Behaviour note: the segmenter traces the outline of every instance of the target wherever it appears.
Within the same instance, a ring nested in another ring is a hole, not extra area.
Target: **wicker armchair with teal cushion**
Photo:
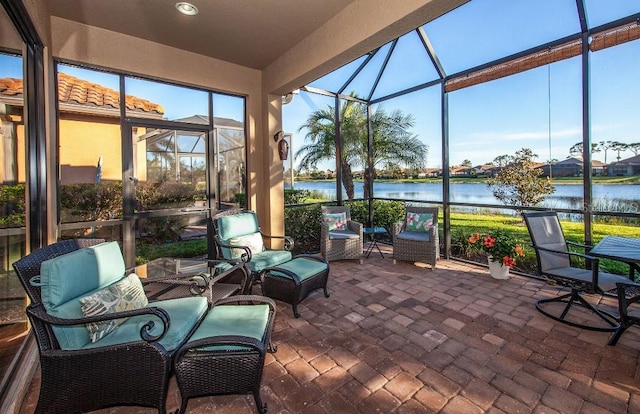
[[[41,384],[36,412],[58,413],[85,412],[118,405],[154,407],[161,413],[166,412],[166,395],[174,354],[196,329],[209,310],[206,297],[188,297],[149,303],[139,278],[134,274],[126,275],[124,261],[117,242],[99,243],[73,240],[59,242],[36,251],[14,263],[14,268],[31,300],[27,313],[38,345],[41,370]]]
[[[260,271],[267,267],[279,265],[292,259],[293,239],[287,236],[276,236],[263,234],[260,230],[256,213],[251,210],[225,210],[212,217],[212,222],[217,259],[222,259],[232,261],[244,261],[251,271],[256,280]],[[272,240],[282,240],[284,249],[267,249],[264,244],[265,239]]]
[[[362,264],[363,244],[363,225],[351,219],[349,206],[321,206],[322,213],[321,234],[321,255],[328,261],[348,259],[359,260]]]
[[[431,269],[436,268],[436,262],[439,258],[438,212],[438,208],[406,206],[406,212],[404,220],[394,224],[392,236],[394,264],[397,260],[405,261],[422,262],[431,265]]]

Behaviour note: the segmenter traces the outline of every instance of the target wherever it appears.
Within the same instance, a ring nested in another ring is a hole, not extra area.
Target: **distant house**
[[[538,167],[542,169],[545,176],[562,177],[581,177],[583,174],[583,160],[579,157],[571,157],[559,162],[552,164],[551,167],[547,164],[542,164]],[[592,175],[604,175],[606,165],[600,161],[596,160],[592,160]]]
[[[484,164],[473,167],[473,173],[474,173],[476,177],[491,177],[495,175],[499,170],[499,168],[492,164],[488,163]]]
[[[472,176],[472,172],[473,168],[464,166],[456,166],[450,168],[450,176],[453,177],[467,177]]]
[[[639,155],[619,161],[611,163],[607,166],[607,174],[611,176],[631,176],[640,175],[640,155]]]
[[[442,175],[442,169],[438,168],[425,168],[421,170],[421,171],[418,175],[419,178],[433,177],[437,177]]]
[[[543,175],[547,176],[558,177],[577,177],[582,176],[583,170],[582,160],[572,157],[552,164],[545,164],[540,167],[543,171]]]

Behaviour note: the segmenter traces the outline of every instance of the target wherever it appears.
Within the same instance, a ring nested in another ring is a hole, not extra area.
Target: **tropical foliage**
[[[537,155],[533,153],[531,149],[523,148],[516,152],[514,156],[503,156],[508,158],[509,162],[493,177],[487,179],[487,184],[495,197],[507,206],[515,206],[519,214],[524,207],[535,206],[543,201],[547,195],[552,194],[555,190],[551,182],[542,178],[543,171],[537,167],[534,161]]]
[[[320,109],[312,113],[304,124],[300,127],[300,131],[307,129],[306,142],[295,154],[295,159],[299,159],[299,169],[304,170],[312,170],[320,161],[340,159],[342,171],[342,183],[349,199],[355,198],[352,169],[359,167],[365,169],[364,186],[364,198],[369,197],[369,184],[376,176],[376,168],[395,166],[405,166],[409,168],[421,168],[425,166],[428,147],[409,131],[415,123],[412,115],[405,114],[398,109],[389,113],[379,106],[371,113],[370,119],[373,135],[373,154],[371,168],[368,168],[368,122],[366,105],[347,99],[340,107],[339,122],[342,140],[342,148],[336,152],[336,136],[335,107],[329,106],[325,109]]]

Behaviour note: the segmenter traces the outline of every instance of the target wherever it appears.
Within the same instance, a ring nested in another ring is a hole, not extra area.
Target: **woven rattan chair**
[[[45,278],[41,278],[41,269],[44,261],[72,259],[90,249],[98,249],[108,244],[110,256],[105,257],[101,251],[93,254],[100,269],[115,274],[121,269],[124,275],[124,263],[114,263],[112,251],[121,254],[116,243],[99,244],[103,240],[67,240],[50,245],[36,251],[15,262],[13,266],[31,301],[26,311],[37,341],[41,371],[40,390],[36,413],[73,413],[86,412],[113,406],[126,405],[154,407],[161,413],[166,413],[166,395],[174,354],[195,330],[199,322],[206,314],[208,306],[206,298],[194,297],[157,302],[143,308],[80,318],[64,318],[51,315],[48,306],[52,293],[45,299],[42,294]],[[94,343],[90,342],[75,346],[69,339],[74,333],[81,332],[87,335],[85,325],[90,322],[108,321],[123,318],[129,318],[111,333]],[[93,281],[101,281],[100,274],[73,271],[73,265],[67,275],[63,270],[61,280],[69,280],[69,286],[78,286],[92,288]],[[129,339],[119,343],[112,334],[125,333]],[[75,305],[80,302],[75,296],[59,306]],[[171,323],[172,315],[181,315],[175,320]],[[57,292],[57,296],[64,297],[66,292]],[[167,342],[174,343],[172,347],[166,346]],[[129,328],[122,328],[130,322]]]
[[[343,230],[330,230],[329,226],[325,220],[321,224],[321,255],[328,261],[343,260],[347,259],[358,260],[362,263],[363,245],[363,225],[351,219],[349,206],[322,206],[321,209],[323,216],[330,215],[344,215],[346,222],[346,228]]]
[[[411,213],[431,216],[431,225],[421,231],[412,231],[407,228],[406,214],[404,220],[400,222],[394,223],[392,235],[393,253],[394,265],[397,260],[404,261],[422,262],[430,265],[432,269],[436,267],[436,262],[439,257],[438,211],[438,208],[407,206],[405,208],[407,214]]]
[[[615,317],[599,309],[587,301],[583,294],[601,294],[616,289],[616,283],[624,283],[629,281],[625,277],[599,271],[599,260],[595,257],[588,255],[589,246],[566,241],[557,213],[552,211],[523,212],[532,243],[536,253],[538,274],[569,288],[569,293],[546,299],[539,299],[536,303],[536,308],[544,315],[563,323],[584,329],[609,332],[616,331],[619,325]],[[581,306],[593,313],[603,324],[597,325],[584,323],[580,320],[572,318],[571,309],[573,305]],[[572,264],[572,259],[581,258],[588,266],[584,267]],[[580,253],[569,250],[569,246],[573,246],[587,253]],[[553,306],[554,302],[561,306]]]

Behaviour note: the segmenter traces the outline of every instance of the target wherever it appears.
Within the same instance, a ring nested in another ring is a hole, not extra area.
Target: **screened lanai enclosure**
[[[389,225],[389,216],[405,203],[438,206],[441,214],[440,239],[444,256],[482,261],[466,241],[471,234],[510,228],[513,236],[527,246],[530,242],[520,216],[522,210],[551,209],[560,212],[571,238],[593,244],[609,233],[640,237],[638,175],[640,140],[636,98],[640,90],[637,74],[640,67],[640,3],[632,1],[576,0],[515,1],[473,0],[421,26],[293,92],[283,104],[283,126],[294,135],[293,160],[284,167],[295,171],[295,190],[309,190],[315,200],[352,205],[365,225]],[[534,264],[533,251],[515,267],[530,273]],[[295,218],[311,206],[289,205],[285,214]],[[508,166],[525,165],[535,178],[515,172],[516,182]],[[541,182],[534,190],[526,183]]]

